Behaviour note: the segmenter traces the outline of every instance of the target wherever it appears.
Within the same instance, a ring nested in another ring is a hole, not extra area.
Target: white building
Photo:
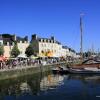
[[[35,34],[33,35],[32,36],[32,40],[31,41],[34,47],[34,51],[36,56],[45,57],[45,56],[50,57],[59,57],[61,52],[61,49],[62,47],[60,42],[56,41],[54,37],[48,38],[40,38],[36,36],[38,35]]]
[[[69,48],[64,48],[61,44],[60,42],[56,41],[54,37],[48,38],[40,38],[36,36],[38,35],[35,34],[33,35],[32,36],[32,40],[31,41],[34,47],[34,51],[36,56],[45,57],[45,56],[50,57],[63,57],[70,56],[74,55],[74,52],[70,51]]]
[[[6,34],[2,34],[1,37],[3,39],[0,39],[0,43],[3,43],[4,47],[4,56],[6,57],[10,57],[10,54],[12,49],[14,45],[14,41],[17,41],[18,48],[20,52],[20,54],[25,54],[25,51],[26,49],[29,45],[28,37],[27,36],[23,38],[19,37],[17,37],[14,35]],[[2,40],[2,41],[1,42],[1,40]]]
[[[56,41],[54,37],[53,36],[50,38],[43,38],[37,37],[37,35],[35,34],[33,35],[32,36],[31,43],[33,44],[34,54],[35,56],[44,57],[62,57],[66,58],[68,56],[75,57],[76,55],[75,51],[70,48],[69,48],[66,46],[62,46],[62,44],[60,42]],[[20,50],[20,54],[22,55],[26,55],[25,54],[26,49],[29,45],[28,37],[27,36],[23,38],[17,36],[16,38],[16,35],[4,34],[3,33],[0,37],[0,44],[3,44],[4,46],[4,56],[9,57],[10,57],[10,54],[12,49],[14,45],[14,42],[17,41],[18,49]]]

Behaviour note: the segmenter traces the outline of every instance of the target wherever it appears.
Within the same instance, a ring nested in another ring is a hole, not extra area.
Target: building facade
[[[69,48],[66,46],[62,46],[62,44],[58,41],[53,36],[49,38],[42,38],[38,37],[35,33],[34,35],[32,35],[31,43],[32,43],[34,51],[34,55],[40,57],[62,57],[66,58],[68,56],[73,57],[77,56],[76,55],[75,51],[70,48]],[[26,35],[24,38],[16,36],[16,35],[5,34],[1,34],[0,37],[0,45],[3,45],[4,47],[4,56],[9,57],[10,57],[10,54],[12,49],[14,45],[15,40],[16,41],[18,46],[19,51],[20,49],[20,54],[23,55],[25,55],[26,48],[28,47],[30,43],[29,44],[28,38]]]
[[[53,36],[50,38],[42,38],[38,37],[35,33],[34,35],[32,35],[31,43],[33,44],[34,49],[34,53],[36,56],[43,57],[61,57],[72,56],[74,56],[72,55],[76,53],[71,50],[68,49],[70,48],[66,48],[63,46],[62,45],[60,42],[56,41],[54,37]]]
[[[4,56],[6,57],[10,57],[11,55],[10,54],[12,49],[14,45],[15,40],[16,41],[18,46],[18,48],[20,52],[20,54],[25,54],[25,51],[26,49],[29,45],[28,37],[27,36],[23,38],[19,37],[16,37],[16,35],[4,34],[3,33],[0,37],[1,38],[0,41],[0,45],[1,43],[4,47]]]

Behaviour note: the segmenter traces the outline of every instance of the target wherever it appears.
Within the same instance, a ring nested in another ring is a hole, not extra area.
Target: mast
[[[92,43],[92,58],[94,54],[94,45]]]
[[[82,12],[80,15],[80,35],[81,33],[80,38],[81,38],[80,45],[81,49],[80,47],[80,51],[81,63],[83,60],[83,27],[82,18],[84,14]]]

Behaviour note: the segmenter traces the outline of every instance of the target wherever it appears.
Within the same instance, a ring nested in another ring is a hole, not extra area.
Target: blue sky
[[[84,50],[86,50],[90,49],[93,44],[96,51],[100,48],[99,42],[100,43],[100,0],[0,0],[0,33],[7,33],[16,34],[23,37],[23,36],[28,35],[30,39],[31,35],[35,33],[41,37],[49,37],[53,35],[55,36],[55,38],[63,44],[73,48],[77,51],[81,50],[80,49],[80,21],[80,13],[83,12],[84,12],[83,23],[83,27],[84,33],[83,31],[84,43]]]

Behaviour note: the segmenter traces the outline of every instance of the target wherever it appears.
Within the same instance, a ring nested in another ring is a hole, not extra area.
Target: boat
[[[69,73],[74,74],[100,74],[100,69],[99,69],[95,67],[96,68],[90,67],[86,67],[84,68],[71,68],[69,69]]]
[[[75,68],[80,68],[91,67],[96,68],[94,67],[99,68],[100,68],[100,61],[96,60],[93,58],[89,59],[88,59],[83,62],[80,64],[75,64],[70,67]]]
[[[81,73],[81,74],[83,73],[87,74],[85,73],[90,74],[100,74],[100,61],[98,61],[92,58],[92,59],[85,60],[85,61],[81,63],[83,64],[76,64],[72,65],[69,69],[69,73]]]
[[[60,67],[52,68],[52,72],[55,74],[66,74],[70,71],[69,70],[67,67],[63,66],[58,66]]]
[[[96,74],[100,74],[100,61],[97,60],[93,57],[91,57],[86,60],[83,59],[83,49],[82,51],[83,47],[83,40],[82,42],[83,38],[83,37],[82,33],[83,35],[82,30],[82,15],[80,18],[80,24],[81,38],[81,44],[80,42],[81,46],[80,44],[81,48],[80,51],[81,49],[80,54],[81,63],[79,64],[74,64],[70,66],[68,67],[70,67],[69,70],[70,73],[82,73],[80,74],[86,73],[91,74],[89,73]]]

